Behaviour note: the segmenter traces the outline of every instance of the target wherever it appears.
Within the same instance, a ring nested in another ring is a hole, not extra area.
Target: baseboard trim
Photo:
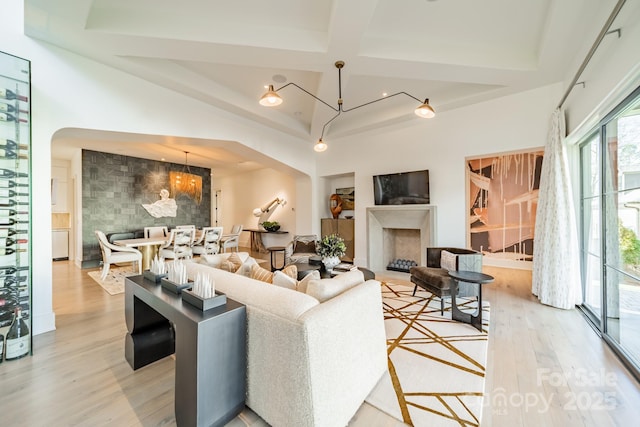
[[[34,315],[32,319],[32,334],[37,335],[55,330],[55,312],[48,312],[50,313],[38,314]]]

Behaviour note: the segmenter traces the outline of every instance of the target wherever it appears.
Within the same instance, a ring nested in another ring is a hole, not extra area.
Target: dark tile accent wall
[[[82,150],[82,168],[83,266],[97,266],[102,257],[94,231],[100,230],[107,234],[117,232],[141,232],[145,226],[167,225],[170,229],[177,225],[192,224],[199,228],[210,225],[211,211],[211,169],[189,167],[191,173],[202,176],[203,188],[203,196],[200,204],[184,194],[175,197],[178,208],[176,217],[154,218],[143,208],[142,204],[150,204],[160,199],[160,190],[169,188],[169,171],[181,171],[185,169],[184,165],[86,150]]]

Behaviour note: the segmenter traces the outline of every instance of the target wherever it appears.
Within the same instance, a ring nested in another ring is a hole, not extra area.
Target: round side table
[[[283,269],[285,265],[284,266],[285,260],[284,262],[285,249],[287,249],[283,246],[272,246],[266,248],[270,253],[270,257],[271,271],[281,270]],[[282,266],[281,267],[277,267],[276,265],[276,261],[277,255],[278,252],[282,252],[283,256]]]
[[[449,276],[454,279],[451,289],[452,313],[452,319],[458,321],[469,323],[477,329],[482,331],[482,285],[493,282],[495,277],[480,272],[468,271],[449,271]],[[456,296],[458,289],[458,282],[473,283],[478,284],[478,291],[477,312],[474,314],[462,312],[457,306],[456,301]]]

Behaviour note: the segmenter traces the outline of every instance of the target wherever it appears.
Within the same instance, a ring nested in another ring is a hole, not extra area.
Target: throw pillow
[[[304,241],[296,241],[294,247],[293,253],[316,253],[316,246],[315,241],[306,242]]]
[[[272,283],[277,286],[283,287],[289,289],[296,290],[297,280],[288,275],[282,271],[274,271],[273,276]]]
[[[269,283],[273,283],[273,274],[272,272],[261,267],[257,264],[253,264],[251,268],[251,278],[254,279]]]
[[[313,271],[308,273],[304,276],[302,280],[299,281],[297,285],[296,290],[303,293],[306,293],[308,285],[309,282],[313,280],[317,280],[321,279],[319,270],[315,270]]]
[[[289,265],[282,270],[282,274],[283,273],[297,281],[297,266],[293,265]]]
[[[257,261],[252,257],[248,257],[246,261],[244,262],[240,268],[236,270],[236,274],[239,274],[248,277],[252,276],[251,275],[251,269],[254,264],[257,265]]]
[[[449,271],[457,271],[457,255],[453,253],[449,252],[445,250],[441,250],[441,268],[445,269]]]
[[[238,270],[241,266],[243,262],[237,253],[232,253],[227,259],[227,261],[233,263],[235,267],[233,271],[234,272]]]
[[[236,271],[236,267],[235,264],[229,261],[222,261],[218,267],[220,269],[229,272],[233,273]]]

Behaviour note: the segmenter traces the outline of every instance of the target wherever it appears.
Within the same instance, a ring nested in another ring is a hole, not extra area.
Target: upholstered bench
[[[482,271],[482,253],[472,250],[459,248],[439,247],[427,248],[427,266],[416,266],[410,268],[410,281],[415,284],[413,294],[414,296],[418,286],[438,296],[441,301],[441,315],[443,315],[444,309],[444,297],[451,296],[450,290],[453,279],[448,275],[449,271],[457,270],[476,271]],[[464,288],[460,294],[468,295],[472,290]]]

